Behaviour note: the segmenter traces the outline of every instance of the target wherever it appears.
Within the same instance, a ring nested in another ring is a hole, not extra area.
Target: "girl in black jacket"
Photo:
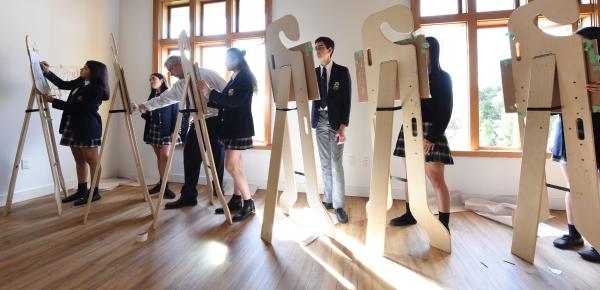
[[[450,165],[454,164],[445,131],[450,121],[453,107],[452,81],[450,75],[441,68],[439,60],[440,50],[439,42],[434,37],[426,37],[429,48],[426,55],[429,68],[429,82],[431,99],[421,100],[426,168],[426,174],[437,194],[437,203],[439,214],[439,220],[449,230],[450,193],[445,181],[444,172],[445,165]],[[403,226],[417,223],[411,213],[408,201],[408,183],[405,183],[406,202],[406,214],[391,220],[390,224],[396,226]],[[401,130],[394,153],[394,156],[405,157],[404,139],[403,130]]]
[[[63,110],[59,131],[62,135],[60,144],[71,148],[76,164],[78,183],[78,189],[76,193],[63,199],[63,203],[74,201],[76,206],[86,204],[88,195],[87,180],[87,172],[86,163],[89,167],[89,171],[92,175],[99,161],[98,148],[101,144],[102,121],[98,111],[101,103],[109,99],[109,92],[107,67],[101,62],[90,60],[81,68],[79,78],[69,81],[64,81],[51,72],[47,62],[42,62],[41,64],[45,77],[60,89],[65,90],[71,90],[67,101],[55,99],[51,96],[44,96],[45,101],[53,103],[53,108]],[[97,185],[93,192],[92,202],[101,199]],[[101,176],[100,171],[98,177]]]
[[[144,142],[152,146],[157,159],[158,170],[161,178],[163,177],[170,151],[173,142],[171,136],[175,128],[176,122],[179,112],[179,103],[178,103],[156,110],[144,113],[140,116],[146,120],[144,132]],[[149,79],[151,90],[148,100],[155,98],[168,89],[165,76],[159,73],[153,73]],[[175,198],[175,193],[171,191],[167,181],[166,189],[164,194],[164,198],[171,199]],[[155,194],[159,192],[162,184],[162,178],[155,187],[150,190],[150,194]],[[175,144],[182,144],[181,139],[178,137]]]
[[[254,134],[254,129],[252,113],[252,97],[257,88],[256,80],[245,59],[245,52],[236,48],[232,48],[227,51],[226,64],[227,69],[234,72],[232,77],[221,93],[209,88],[204,81],[199,81],[198,86],[203,95],[209,98],[209,106],[219,109],[217,133],[220,141],[225,147],[225,167],[234,180],[234,194],[228,204],[230,210],[242,209],[233,217],[233,221],[240,221],[255,213],[255,207],[245,174],[242,159],[242,151],[253,147],[252,138]]]

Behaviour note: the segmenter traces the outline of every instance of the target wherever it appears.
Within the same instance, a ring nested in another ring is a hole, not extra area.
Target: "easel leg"
[[[285,189],[281,194],[279,198],[279,206],[283,213],[289,215],[290,209],[295,203],[297,199],[297,189],[295,179],[295,174],[294,170],[292,148],[291,137],[289,131],[289,125],[286,114],[285,125],[283,140],[283,146],[282,151],[284,156],[282,160],[285,177]]]
[[[205,150],[200,150],[201,158],[203,162],[202,163],[204,170],[206,178],[207,193],[209,197],[209,202],[212,206],[214,203],[214,192],[215,194],[214,185],[214,179],[210,171],[210,167],[214,164],[209,165],[207,162],[208,158]],[[209,140],[204,140],[203,138],[199,138],[199,144],[201,148],[207,148],[207,146],[211,146]],[[197,134],[195,135],[198,137],[201,135]],[[224,187],[221,183],[221,189]],[[218,180],[218,175],[217,178]]]
[[[35,92],[35,88],[32,88],[29,99],[24,118],[19,140],[16,153],[11,175],[4,211],[4,215],[7,216],[10,212],[12,204],[16,182],[17,176],[19,171],[20,163],[29,125],[31,114],[30,110],[32,109],[34,100]]]
[[[55,201],[59,217],[62,213],[62,203],[60,195],[60,191],[58,185],[60,184],[60,180],[57,169],[56,164],[55,156],[53,152],[54,148],[54,140],[50,138],[49,128],[48,123],[52,121],[49,114],[49,109],[47,105],[40,95],[35,95],[36,101],[39,111],[40,119],[48,157],[50,167],[53,179]]]
[[[514,227],[512,245],[512,253],[533,264],[535,252],[542,194],[545,187],[545,151],[548,134],[550,111],[528,111],[523,144],[523,156],[521,168],[519,191],[517,201],[517,207],[514,217]],[[530,95],[528,102],[528,108],[549,108],[552,104],[552,97],[554,86],[556,63],[554,55],[550,55],[533,59],[532,67]]]
[[[86,224],[91,209],[92,197],[93,192],[96,186],[98,186],[100,177],[99,174],[101,166],[101,162],[102,160],[107,139],[110,122],[113,114],[109,113],[104,130],[102,138],[102,143],[100,149],[99,155],[99,159],[96,167],[92,174],[91,172],[92,177],[90,189],[88,193],[87,199],[86,210],[84,216],[84,224]],[[118,86],[113,92],[110,105],[109,110],[113,110],[116,96],[118,91]]]

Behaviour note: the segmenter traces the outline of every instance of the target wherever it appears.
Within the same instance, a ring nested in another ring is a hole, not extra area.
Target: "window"
[[[163,65],[167,57],[179,53],[177,41],[180,34],[184,29],[190,36],[190,41],[195,50],[191,59],[202,67],[216,71],[227,80],[231,78],[231,72],[226,71],[225,62],[225,54],[228,48],[235,47],[246,50],[246,59],[257,80],[258,92],[254,95],[252,108],[255,130],[254,144],[256,149],[270,149],[271,105],[271,92],[265,64],[265,28],[270,22],[272,0],[154,0],[154,38],[153,69],[168,75]],[[174,77],[168,76],[171,82],[176,81]]]
[[[451,75],[453,83],[454,106],[452,118],[446,132],[452,150],[459,151],[465,155],[486,156],[514,156],[506,152],[520,151],[520,140],[517,114],[505,114],[499,66],[500,61],[510,57],[510,49],[507,34],[507,22],[514,8],[527,3],[527,0],[412,0],[411,4],[416,15],[415,24],[424,35],[436,37],[440,41],[441,50],[440,61],[443,68]],[[559,25],[540,16],[538,26],[547,33],[555,35],[570,35],[576,28],[590,26],[592,7],[587,0],[580,3],[581,20],[578,25]],[[553,140],[557,117],[552,117],[549,141]]]

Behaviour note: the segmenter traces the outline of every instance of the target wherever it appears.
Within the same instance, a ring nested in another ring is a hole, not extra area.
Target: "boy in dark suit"
[[[315,42],[315,46],[320,65],[315,69],[319,86],[320,100],[312,103],[312,127],[316,129],[317,141],[321,164],[324,186],[324,192],[323,205],[328,209],[335,209],[336,217],[340,223],[348,223],[348,217],[343,208],[344,204],[345,186],[343,166],[343,150],[346,139],[345,130],[349,123],[351,100],[351,81],[349,71],[346,67],[337,64],[332,61],[332,57],[335,47],[334,41],[327,37],[318,37]]]

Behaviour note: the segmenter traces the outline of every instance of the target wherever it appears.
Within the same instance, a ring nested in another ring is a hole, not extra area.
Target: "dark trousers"
[[[189,134],[188,132],[184,148],[183,158],[184,160],[184,174],[185,182],[181,191],[181,199],[195,199],[198,194],[196,187],[197,187],[202,162],[195,126],[190,126]],[[225,155],[224,150],[224,146],[219,142],[216,132],[218,118],[214,117],[206,120],[209,138],[218,177],[219,183],[222,187],[223,182],[224,166],[224,159]],[[212,187],[216,187],[214,183]]]

